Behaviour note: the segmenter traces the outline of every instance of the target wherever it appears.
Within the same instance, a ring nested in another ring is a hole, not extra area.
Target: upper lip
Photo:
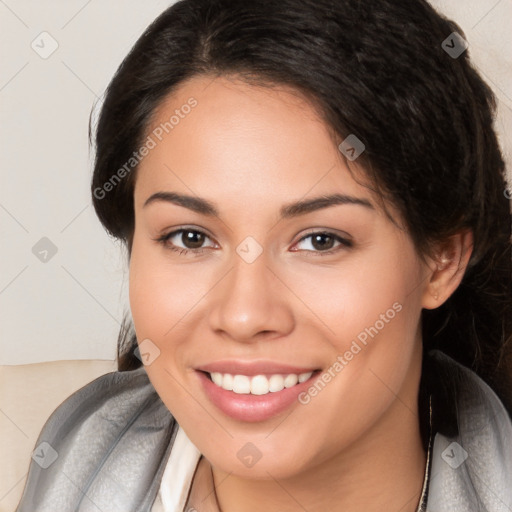
[[[195,368],[197,370],[205,372],[237,375],[237,374],[249,376],[261,375],[286,374],[300,374],[314,371],[319,368],[314,368],[302,366],[301,367],[269,361],[262,360],[258,361],[226,360],[209,363]]]

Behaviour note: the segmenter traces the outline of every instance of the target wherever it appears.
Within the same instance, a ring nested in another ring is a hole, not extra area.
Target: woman
[[[32,464],[19,510],[185,511],[425,511],[486,511],[511,510],[512,443],[510,357],[512,296],[510,218],[502,158],[492,126],[495,98],[470,63],[461,30],[421,0],[303,1],[182,0],[167,10],[149,27],[120,66],[107,91],[96,132],[96,158],[92,186],[93,204],[105,229],[125,244],[129,258],[131,323],[128,317],[119,339],[119,371],[99,378],[70,397],[50,418],[39,437],[58,454],[50,464]]]

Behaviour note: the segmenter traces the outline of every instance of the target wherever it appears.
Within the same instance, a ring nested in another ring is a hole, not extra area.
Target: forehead
[[[370,199],[370,192],[355,181],[341,155],[331,131],[308,101],[292,89],[281,86],[263,87],[250,84],[233,77],[213,77],[199,76],[185,82],[162,102],[154,113],[147,134],[155,144],[138,166],[135,196],[136,204],[140,207],[147,196],[161,189],[171,188],[245,206],[261,207],[262,198],[268,205],[273,199],[282,203],[288,199],[337,192],[361,196]]]

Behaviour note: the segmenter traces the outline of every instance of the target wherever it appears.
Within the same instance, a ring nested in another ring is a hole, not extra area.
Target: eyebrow
[[[318,210],[338,205],[358,205],[373,210],[374,208],[371,202],[366,199],[343,194],[333,194],[320,196],[306,200],[301,200],[287,204],[281,207],[280,212],[281,218],[285,219],[300,216]],[[143,204],[143,208],[154,202],[169,202],[207,216],[219,216],[219,212],[216,206],[208,200],[198,197],[180,194],[173,192],[162,192],[153,193]]]

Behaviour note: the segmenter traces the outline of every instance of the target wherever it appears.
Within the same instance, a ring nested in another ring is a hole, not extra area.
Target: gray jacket
[[[150,512],[157,495],[164,469],[178,429],[178,425],[152,386],[143,367],[133,371],[111,373],[98,378],[76,392],[59,406],[44,425],[33,453],[27,481],[17,512]],[[454,420],[444,426],[434,426],[434,438],[429,479],[427,512],[512,512],[512,422],[501,401],[486,383],[474,373],[438,350],[433,350],[428,355],[438,372],[440,383],[433,392],[433,412],[441,400],[450,400]],[[445,375],[451,375],[455,384],[453,396],[442,382]]]

